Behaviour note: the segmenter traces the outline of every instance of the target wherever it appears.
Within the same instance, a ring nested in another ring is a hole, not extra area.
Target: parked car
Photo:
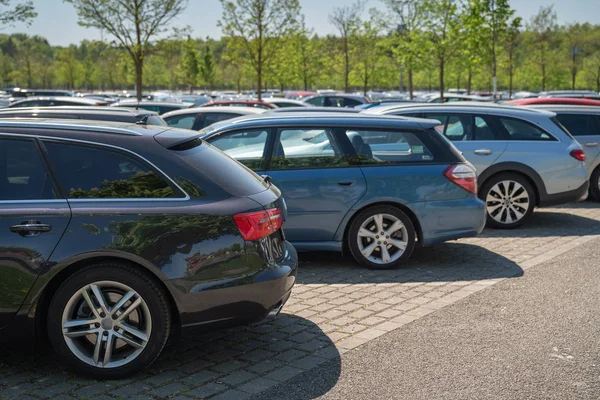
[[[526,221],[536,207],[550,206],[580,200],[586,196],[589,184],[584,152],[581,146],[557,124],[554,112],[481,103],[458,103],[443,105],[428,104],[381,107],[363,111],[370,114],[428,118],[440,121],[436,129],[450,140],[476,168],[480,184],[479,195],[486,203],[488,218],[488,226],[496,228],[516,228]]]
[[[290,91],[285,93],[285,98],[290,99],[297,100],[301,100],[305,98],[313,96],[319,93],[315,92],[309,91]]]
[[[267,103],[272,104],[278,107],[279,108],[302,107],[310,107],[310,105],[302,101],[298,100],[289,99],[281,98],[264,98],[263,101]]]
[[[289,209],[285,235],[299,251],[319,250],[340,251],[346,247],[358,262],[372,269],[386,269],[400,266],[409,258],[416,244],[426,246],[445,241],[478,234],[485,224],[484,203],[477,198],[475,171],[452,145],[435,131],[436,121],[414,120],[370,116],[354,113],[267,113],[257,116],[243,117],[215,124],[200,132],[202,138],[260,174],[267,174],[282,191]]]
[[[6,91],[13,102],[24,98],[33,97],[75,97],[75,93],[71,91],[67,90],[55,90],[33,89],[29,89],[14,88]]]
[[[190,108],[194,105],[190,103],[179,103],[151,101],[152,100],[143,101],[138,103],[136,99],[126,99],[110,105],[116,107],[122,107],[139,109],[143,109],[156,112],[160,115],[173,111],[177,110]]]
[[[313,106],[328,107],[353,107],[369,103],[369,100],[363,96],[355,95],[344,94],[330,93],[332,94],[326,93],[328,94],[320,94],[310,97],[304,98],[303,101]]]
[[[50,118],[55,119],[74,119],[135,123],[142,125],[149,125],[166,126],[165,121],[155,112],[144,110],[138,110],[126,108],[106,107],[57,106],[56,107],[26,108],[11,108],[0,110],[0,118],[27,118],[46,119]]]
[[[361,110],[357,108],[344,108],[322,107],[311,106],[309,107],[290,107],[273,109],[268,111],[270,113],[309,113],[322,112],[333,113],[331,112],[340,113],[359,113]]]
[[[202,105],[202,107],[247,107],[258,108],[268,110],[277,108],[277,106],[263,101],[247,100],[226,100],[224,101],[215,101]]]
[[[2,340],[15,335],[21,337],[37,332],[46,334],[59,359],[79,373],[98,379],[114,379],[126,377],[148,366],[158,357],[170,336],[177,328],[198,325],[213,327],[250,323],[277,314],[289,297],[297,271],[297,254],[280,230],[286,214],[285,204],[277,188],[214,148],[190,136],[189,131],[130,124],[86,122],[87,126],[63,121],[1,120],[0,132],[0,277],[0,325]]]
[[[466,95],[454,93],[444,93],[443,100],[439,94],[433,94],[428,96],[425,101],[429,103],[440,103],[463,102],[490,102],[492,99],[489,97],[480,96],[472,95]]]
[[[162,116],[165,121],[169,126],[186,129],[199,130],[218,122],[246,115],[253,115],[265,113],[267,111],[261,108],[241,107],[199,107],[169,112]]]
[[[182,102],[191,103],[195,106],[193,107],[198,107],[204,104],[211,102],[212,100],[209,96],[201,95],[191,95],[187,94],[189,95],[182,95],[181,98]]]
[[[104,106],[108,104],[106,101],[98,99],[91,99],[63,96],[65,97],[30,97],[20,100],[11,103],[7,108],[30,107],[38,107],[61,106]]]
[[[531,105],[568,105],[591,106],[600,106],[600,100],[589,99],[585,98],[560,98],[549,97],[545,98],[526,98],[504,102],[503,104],[508,105],[520,106]]]
[[[554,91],[540,92],[539,95],[540,98],[585,98],[589,99],[600,100],[600,96],[597,92],[585,90],[564,90],[562,91]]]
[[[586,155],[586,163],[590,178],[590,197],[597,201],[600,201],[600,107],[561,105],[538,105],[529,107],[536,109],[547,110],[556,113],[556,118],[583,147]]]

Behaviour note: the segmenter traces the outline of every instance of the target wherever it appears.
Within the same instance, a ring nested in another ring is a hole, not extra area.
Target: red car
[[[278,107],[275,105],[260,101],[244,100],[230,100],[226,101],[216,101],[205,104],[199,107],[222,107],[226,106],[245,107],[251,107],[265,109],[274,109]]]
[[[313,96],[319,93],[315,92],[307,91],[293,91],[291,92],[286,92],[285,97],[285,98],[290,99],[297,100],[301,100],[305,98]]]
[[[502,104],[513,105],[540,105],[544,104],[565,105],[571,105],[594,106],[600,106],[600,100],[596,100],[583,98],[527,98],[523,99],[515,100],[508,101]]]

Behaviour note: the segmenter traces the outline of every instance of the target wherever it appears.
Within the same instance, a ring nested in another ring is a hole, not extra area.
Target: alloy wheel
[[[150,310],[143,298],[134,290],[128,286],[115,281],[99,281],[84,286],[72,295],[65,307],[62,316],[62,334],[67,346],[76,357],[88,365],[101,368],[114,368],[123,366],[135,360],[143,351],[148,343],[151,333],[152,322]]]
[[[518,222],[526,216],[531,200],[530,195],[524,186],[517,182],[512,180],[505,180],[497,183],[490,189],[486,196],[486,205],[487,213],[496,221],[501,224],[512,224]]]
[[[358,231],[358,248],[364,257],[370,261],[377,264],[389,264],[399,259],[407,248],[408,242],[408,233],[406,228],[399,218],[389,214],[374,214],[365,220],[361,225]]]

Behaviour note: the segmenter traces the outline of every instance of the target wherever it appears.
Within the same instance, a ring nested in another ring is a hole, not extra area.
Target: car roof
[[[427,129],[439,125],[439,121],[415,118],[406,118],[395,116],[380,116],[360,114],[346,114],[334,113],[315,112],[311,113],[265,113],[260,115],[256,115],[240,117],[221,122],[211,125],[206,133],[211,134],[217,131],[229,128],[249,128],[269,126],[319,126],[323,124],[332,125],[360,127],[379,128]]]
[[[164,102],[147,100],[143,100],[139,102],[135,99],[123,99],[114,104],[117,106],[120,104],[139,104],[140,106],[144,105],[167,106],[175,106],[183,108],[190,107],[191,103],[177,102]]]
[[[550,104],[531,104],[524,107],[540,110],[548,110],[554,112],[574,112],[583,113],[600,114],[600,107],[596,106],[574,105]]]
[[[541,98],[528,98],[512,100],[505,103],[511,105],[523,105],[546,104],[564,104],[581,105],[596,106],[600,106],[600,101],[593,99],[570,97],[545,97]]]
[[[5,128],[24,129],[24,133],[29,129],[49,129],[48,136],[62,137],[62,131],[99,132],[129,136],[154,136],[172,128],[164,126],[144,125],[139,125],[134,123],[124,122],[85,120],[57,119],[50,119],[14,118],[16,119],[0,119],[0,129]]]
[[[555,116],[555,113],[544,110],[538,110],[526,107],[521,107],[507,106],[493,103],[475,102],[458,102],[456,103],[411,103],[391,105],[374,107],[369,109],[364,110],[360,113],[365,114],[385,115],[388,111],[426,111],[430,112],[434,110],[438,112],[467,112],[471,110],[476,110],[477,112],[508,113],[515,115],[545,115],[549,117]]]
[[[197,107],[178,110],[173,111],[166,113],[161,116],[163,119],[168,117],[180,115],[194,114],[203,113],[201,114],[210,113],[228,113],[244,115],[248,115],[261,114],[267,111],[267,110],[259,108],[247,107],[238,107],[233,106],[229,107]]]
[[[329,107],[315,106],[311,106],[307,107],[301,106],[303,107],[293,107],[279,108],[266,111],[272,113],[291,113],[300,112],[304,113],[315,112],[340,113],[358,113],[362,110],[355,108]]]
[[[32,97],[27,97],[20,100],[14,101],[11,105],[24,103],[27,102],[41,100],[54,100],[63,102],[67,102],[75,104],[84,104],[97,105],[98,100],[82,98],[78,97],[60,96],[30,96]]]
[[[156,112],[143,109],[136,109],[121,107],[114,107],[100,106],[96,107],[74,106],[51,106],[47,107],[26,107],[8,108],[0,109],[0,114],[18,114],[43,113],[66,113],[64,112],[75,113],[88,114],[92,113],[97,114],[126,114],[134,116],[145,115],[149,114],[158,115]]]

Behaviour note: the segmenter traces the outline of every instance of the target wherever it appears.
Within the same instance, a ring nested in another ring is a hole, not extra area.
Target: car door
[[[575,112],[569,113],[557,112],[557,119],[575,138],[584,148],[586,156],[586,165],[591,172],[599,163],[600,147],[600,120],[599,116],[592,114],[579,113]]]
[[[424,113],[424,118],[440,120],[443,124],[435,128],[447,137],[462,152],[464,156],[476,169],[478,175],[494,163],[503,153],[506,149],[508,143],[505,137],[501,135],[498,129],[496,120],[491,116],[466,113],[455,113],[434,112],[430,113]]]
[[[22,306],[38,275],[53,252],[69,224],[71,213],[67,201],[57,197],[52,180],[49,176],[38,145],[32,139],[0,134],[0,328],[6,326]]]
[[[286,236],[294,243],[328,241],[332,241],[337,230],[344,217],[366,192],[366,181],[359,167],[350,165],[347,157],[342,150],[332,128],[322,127],[292,127],[278,129],[275,135],[275,142],[267,173],[272,178],[275,185],[280,188],[288,207],[288,217],[285,227]]]

